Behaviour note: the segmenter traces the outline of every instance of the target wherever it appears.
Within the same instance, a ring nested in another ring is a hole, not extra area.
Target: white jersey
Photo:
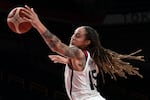
[[[96,79],[97,74],[96,71],[96,66],[91,57],[88,51],[87,53],[87,59],[86,64],[84,70],[80,72],[78,71],[73,70],[67,65],[66,64],[65,71],[65,85],[67,94],[70,100],[105,100],[105,98],[103,98],[97,90],[96,87],[97,84]]]

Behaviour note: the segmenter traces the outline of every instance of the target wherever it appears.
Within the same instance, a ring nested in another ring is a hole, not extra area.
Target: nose
[[[73,40],[76,38],[73,36],[70,38]]]

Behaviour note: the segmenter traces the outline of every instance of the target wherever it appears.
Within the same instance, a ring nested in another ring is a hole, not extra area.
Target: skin
[[[75,30],[73,35],[72,36],[70,41],[70,45],[68,47],[66,44],[62,43],[60,39],[55,35],[49,31],[48,30],[42,23],[39,19],[38,15],[37,15],[33,9],[26,5],[25,4],[25,8],[22,12],[28,17],[24,17],[24,21],[25,20],[31,23],[34,28],[37,29],[37,30],[40,34],[48,46],[52,51],[60,55],[49,55],[49,58],[56,63],[70,64],[73,69],[77,71],[82,71],[84,68],[86,61],[85,55],[84,54],[82,50],[83,50],[88,47],[89,43],[90,45],[90,40],[87,40],[86,37],[87,32],[85,30],[83,26],[79,27]]]

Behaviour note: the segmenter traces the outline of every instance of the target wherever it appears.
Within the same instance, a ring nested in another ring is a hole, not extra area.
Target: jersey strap
[[[91,90],[94,90],[94,85],[92,81],[92,79],[91,72],[89,70],[89,74],[90,84]],[[86,61],[88,57],[88,53],[87,50],[85,50],[83,51],[86,57]]]
[[[83,50],[83,51],[85,55],[87,61],[88,55],[87,50]]]

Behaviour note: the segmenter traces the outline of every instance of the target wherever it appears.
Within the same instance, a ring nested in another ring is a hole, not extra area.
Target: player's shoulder
[[[70,48],[72,52],[73,53],[74,53],[77,58],[80,57],[78,58],[82,57],[81,58],[85,55],[84,54],[83,50],[77,47],[78,46],[71,45]]]
[[[74,45],[69,46],[70,49],[74,51],[78,51],[76,52],[81,51],[81,49]]]

